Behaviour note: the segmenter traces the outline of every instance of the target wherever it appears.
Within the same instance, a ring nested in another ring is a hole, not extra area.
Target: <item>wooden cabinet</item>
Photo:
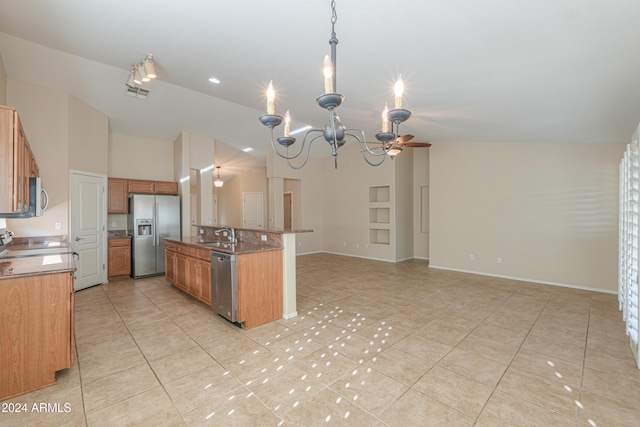
[[[166,241],[165,246],[165,278],[176,287],[187,293],[196,299],[210,306],[211,304],[211,276],[210,251],[205,249],[199,249]]]
[[[119,278],[125,278],[131,275],[131,237],[123,237],[121,238],[112,238],[108,240],[108,279],[111,280]]]
[[[155,181],[139,180],[129,180],[129,186],[128,191],[129,193],[144,194],[155,194]]]
[[[155,194],[178,195],[178,183],[174,182],[156,181],[155,184]]]
[[[157,194],[178,195],[178,183],[176,182],[155,181],[143,180],[129,180],[129,186],[128,191],[129,193],[144,194]]]
[[[0,106],[0,212],[9,213],[21,213],[29,211],[30,205],[30,185],[29,178],[39,176],[39,168],[29,145],[17,112],[12,107]]]
[[[142,194],[153,194],[178,195],[178,182],[172,182],[143,180],[116,178],[108,178],[108,214],[128,214],[128,197],[129,193]]]
[[[108,178],[108,214],[128,214],[128,192],[129,182],[127,179],[115,178]]]
[[[236,260],[237,302],[237,319],[246,329],[258,326],[282,318],[283,310],[283,267],[282,250],[276,250],[237,255]]]
[[[252,328],[282,318],[283,310],[283,250],[275,250],[236,255],[237,305],[237,321],[243,324],[243,328]],[[176,287],[210,307],[212,299],[210,250],[197,248],[192,246],[171,242],[165,242],[165,249],[166,279]]]
[[[55,372],[71,367],[75,361],[74,320],[75,305],[72,275],[68,272],[14,278],[9,278],[0,280],[0,322],[0,339],[3,344],[0,348],[0,401],[5,399],[45,387],[56,383]]]

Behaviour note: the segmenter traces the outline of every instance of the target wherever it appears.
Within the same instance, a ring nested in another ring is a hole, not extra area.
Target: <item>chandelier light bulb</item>
[[[323,63],[323,70],[324,80],[325,94],[333,93],[333,67],[332,62],[329,55],[325,55]]]
[[[389,131],[390,123],[388,115],[388,107],[386,103],[383,111],[382,114],[382,129],[381,129],[383,133],[388,133]]]
[[[275,91],[273,87],[272,81],[270,81],[266,94],[267,94],[267,114],[270,115],[274,115],[275,113]]]
[[[403,81],[401,75],[400,75],[396,83],[394,88],[395,96],[395,109],[401,109],[402,107],[402,102],[403,104],[402,98],[404,90],[404,86]]]
[[[290,129],[291,119],[289,110],[287,110],[285,116],[284,135],[284,137],[290,137]]]
[[[336,48],[338,41],[335,31],[337,16],[335,8],[335,0],[331,0],[331,36],[328,43],[331,47],[330,55],[324,55],[322,70],[324,81],[324,93],[316,99],[317,105],[329,113],[329,118],[323,127],[314,128],[310,126],[291,132],[291,116],[288,109],[284,118],[275,114],[275,92],[271,81],[267,93],[267,114],[260,116],[259,121],[269,129],[271,147],[276,155],[285,160],[292,169],[302,169],[310,158],[312,143],[322,137],[327,142],[334,160],[334,168],[338,167],[338,150],[347,143],[347,138],[357,141],[364,161],[371,166],[380,166],[387,157],[392,157],[402,152],[401,143],[400,125],[411,117],[411,111],[402,108],[402,100],[404,85],[400,75],[395,85],[395,108],[390,111],[386,103],[381,118],[381,132],[375,133],[376,142],[368,142],[363,130],[358,128],[348,128],[341,121],[338,114],[338,109],[344,100],[344,95],[336,93],[337,71],[337,55]],[[284,137],[274,137],[274,129],[284,122]],[[296,145],[296,139],[290,135],[305,132],[301,142]],[[424,142],[409,146],[427,146]],[[295,164],[290,161],[299,159]],[[409,139],[414,136],[406,135]]]

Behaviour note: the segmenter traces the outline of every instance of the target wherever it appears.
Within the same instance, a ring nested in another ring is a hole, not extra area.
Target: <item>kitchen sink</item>
[[[217,247],[228,248],[232,247],[232,244],[228,242],[210,242],[208,243],[204,243],[204,245],[213,247]]]

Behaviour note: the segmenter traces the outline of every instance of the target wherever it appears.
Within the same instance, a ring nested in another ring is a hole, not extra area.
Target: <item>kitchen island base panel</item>
[[[74,323],[74,307],[73,278],[69,272],[25,277],[4,279],[0,281],[0,300],[4,302],[0,308],[0,373],[0,401],[52,385],[56,383],[56,371],[68,368],[73,365],[75,360]]]

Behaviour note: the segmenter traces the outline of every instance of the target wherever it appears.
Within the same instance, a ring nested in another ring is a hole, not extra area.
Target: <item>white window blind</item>
[[[638,367],[640,367],[639,350],[639,286],[638,282],[640,265],[639,251],[640,241],[640,149],[639,144],[640,126],[639,126],[625,152],[620,167],[619,254],[618,295],[619,306],[626,324],[626,332],[629,337],[632,350]]]

